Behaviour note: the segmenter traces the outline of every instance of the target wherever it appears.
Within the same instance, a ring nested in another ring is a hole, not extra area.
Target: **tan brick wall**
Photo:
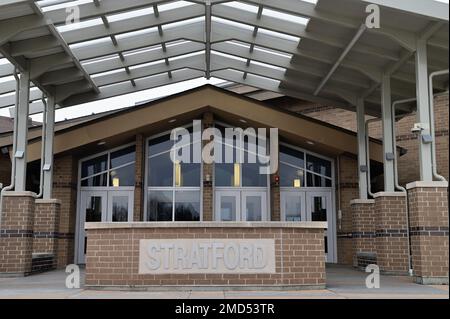
[[[279,185],[272,184],[270,187],[270,200],[271,208],[270,206],[271,212],[271,221],[281,221],[281,198],[280,189]]]
[[[202,163],[202,171],[203,169],[202,178],[203,188],[202,201],[203,221],[214,221],[214,196],[213,192],[214,168],[213,164]],[[202,124],[203,130],[212,127],[214,120],[213,114],[207,111],[203,116]],[[203,147],[211,141],[202,141]],[[207,176],[209,176],[211,180],[207,181]]]
[[[408,150],[407,154],[399,158],[398,164],[400,184],[404,186],[408,183],[420,180],[418,144],[417,136],[411,132],[411,129],[417,121],[415,112],[399,120],[396,125],[397,145]],[[436,141],[436,148],[438,173],[449,179],[449,137],[449,99],[448,94],[435,97],[435,119]],[[356,131],[356,114],[353,112],[334,107],[324,106],[306,102],[294,104],[292,102],[281,106],[287,109],[349,130]],[[381,122],[377,122],[370,125],[369,129],[371,137],[382,139]],[[372,117],[366,116],[367,119]]]
[[[359,197],[357,173],[357,162],[356,157],[349,155],[341,155],[339,158],[339,169],[336,169],[337,174],[336,179],[336,196],[337,200],[336,207],[336,214],[338,214],[339,207],[340,205],[341,214],[342,218],[339,220],[337,215],[336,217],[337,223],[337,253],[338,263],[350,265],[353,263],[353,258],[352,229],[352,212],[350,204],[350,201]]]
[[[354,253],[353,260],[353,265],[358,267],[358,253],[365,253],[376,254],[376,244],[375,246],[376,236],[375,228],[376,220],[375,215],[374,202],[369,202],[365,203],[351,203],[352,217],[352,227],[353,249]]]
[[[24,275],[31,272],[31,265],[33,245],[33,230],[34,220],[35,200],[33,196],[29,195],[24,195],[16,196],[6,195],[3,200],[2,220],[0,234],[0,273],[12,273]]]
[[[60,157],[56,157],[54,161],[53,195],[53,197],[61,201],[60,214],[60,218],[58,230],[58,251],[57,264],[58,268],[64,267],[66,265],[74,262],[74,239],[76,219],[77,186],[78,168],[78,160],[70,155]]]
[[[408,248],[407,227],[406,204],[406,196],[380,196],[375,198],[375,223],[376,239],[377,263],[382,272],[405,274],[408,272]]]
[[[145,168],[144,161],[144,149],[145,149],[143,136],[140,134],[136,134],[136,147],[135,151],[136,155],[135,162],[135,180],[134,203],[134,208],[133,212],[134,216],[133,217],[134,221],[143,221],[144,216],[143,204],[144,193],[143,192],[143,176]]]
[[[106,229],[87,230],[88,238],[86,273],[86,286],[134,286],[187,285],[250,286],[325,286],[325,277],[324,234],[322,229],[280,228],[211,228],[198,227],[190,229],[164,228]],[[275,238],[276,274],[191,274],[177,275],[173,274],[161,275],[138,275],[138,259],[139,239],[161,239],[205,238],[216,239],[236,238],[240,239],[251,238]]]
[[[412,258],[414,273],[420,283],[448,283],[449,269],[448,263],[449,257],[449,231],[448,208],[448,195],[447,188],[443,187],[437,187],[427,188],[417,187],[409,190],[411,242]]]
[[[57,251],[57,242],[59,222],[60,206],[61,206],[59,201],[36,200],[35,207],[34,228],[33,251],[34,254],[39,254],[43,253],[56,255]]]

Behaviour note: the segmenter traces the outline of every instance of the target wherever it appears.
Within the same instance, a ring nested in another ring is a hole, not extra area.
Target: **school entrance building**
[[[125,0],[82,1],[48,0],[35,1],[11,0],[0,6],[0,109],[10,108],[11,117],[0,117],[0,276],[22,276],[75,264],[86,266],[86,285],[91,288],[118,287],[203,287],[293,289],[326,286],[325,263],[338,263],[360,268],[376,263],[384,274],[411,275],[418,284],[448,283],[448,4],[430,0],[418,0],[395,4],[388,0],[176,1]],[[93,102],[204,77],[222,80],[218,86],[209,84],[115,110],[55,122],[57,111],[81,104],[94,112]],[[381,16],[381,27],[369,26],[368,13]],[[174,149],[187,152],[181,161],[172,159]],[[29,116],[42,113],[43,122],[32,122]],[[181,145],[173,132],[185,132]],[[214,161],[205,161],[204,153],[213,154]],[[237,133],[228,140],[228,132]]]

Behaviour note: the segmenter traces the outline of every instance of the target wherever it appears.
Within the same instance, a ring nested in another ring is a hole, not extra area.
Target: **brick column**
[[[60,210],[61,202],[56,199],[37,199],[35,202],[35,208],[33,242],[32,272],[44,271],[56,268],[57,242]]]
[[[214,221],[214,213],[213,200],[214,196],[213,192],[213,188],[214,164],[207,164],[203,162],[203,171],[202,175],[203,191],[202,197],[203,221]],[[204,130],[213,126],[214,121],[213,114],[207,111],[203,116],[202,126]],[[204,146],[211,141],[202,141],[202,146]]]
[[[270,205],[271,203],[271,221],[281,221],[281,209],[280,192],[280,188],[278,184],[274,185],[272,184],[270,188],[270,192],[271,200]]]
[[[75,243],[74,238],[76,222],[77,187],[77,176],[78,160],[71,155],[67,155],[62,157],[55,157],[54,164],[53,193],[53,197],[61,200],[58,231],[57,258],[57,268],[64,268],[65,266],[74,262],[74,247]]]
[[[353,265],[356,267],[365,267],[370,264],[377,264],[376,246],[375,217],[375,200],[365,200],[357,199],[350,202],[352,217],[352,239],[353,253]]]
[[[410,211],[410,229],[412,257],[412,261],[416,282],[422,284],[448,284],[449,268],[448,264],[449,254],[449,232],[448,209],[448,182],[416,182],[407,185]]]
[[[394,274],[408,274],[408,254],[407,221],[406,194],[397,192],[393,193],[385,192],[381,192],[374,195],[375,201],[375,222],[376,240],[377,262],[382,272]]]
[[[30,192],[5,192],[3,200],[3,204],[0,235],[0,275],[13,276],[23,276],[29,274],[31,271],[33,243],[33,231],[35,204],[34,193]]]
[[[145,165],[144,158],[144,137],[140,134],[136,134],[135,163],[135,179],[134,202],[133,221],[143,221],[143,211],[142,207],[143,199],[143,177]]]

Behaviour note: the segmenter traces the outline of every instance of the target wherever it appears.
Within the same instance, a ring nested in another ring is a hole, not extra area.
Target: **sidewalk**
[[[11,298],[32,298],[83,299],[120,299],[124,298],[147,299],[260,299],[268,298],[273,299],[377,299],[395,299],[399,298],[418,299],[449,299],[449,286],[425,286],[412,283],[412,279],[408,277],[381,276],[381,289],[366,289],[365,280],[367,274],[348,267],[332,265],[327,267],[327,289],[321,290],[286,291],[171,291],[157,292],[147,291],[143,292],[137,291],[130,292],[124,291],[99,291],[80,289],[66,289],[65,284],[66,272],[60,270],[19,278],[0,278],[0,299]],[[82,275],[82,283],[85,280]]]

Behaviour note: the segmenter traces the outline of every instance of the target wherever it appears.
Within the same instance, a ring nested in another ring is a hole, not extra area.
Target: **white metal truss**
[[[31,108],[40,109],[42,93],[54,97],[57,107],[65,107],[197,78],[215,77],[306,100],[355,110],[358,101],[365,99],[365,113],[381,116],[381,84],[384,76],[391,76],[392,99],[414,97],[416,90],[415,63],[414,57],[418,41],[426,41],[430,72],[448,68],[448,5],[432,0],[399,1],[389,0],[245,0],[238,1],[220,0],[193,0],[187,1],[153,0],[5,0],[0,2],[0,108],[15,106],[15,85],[13,74],[15,66],[21,73],[28,72],[32,84],[29,96]],[[383,24],[379,30],[365,27],[366,7],[369,2],[380,5]],[[448,90],[448,78],[438,80],[435,87],[439,90]]]

